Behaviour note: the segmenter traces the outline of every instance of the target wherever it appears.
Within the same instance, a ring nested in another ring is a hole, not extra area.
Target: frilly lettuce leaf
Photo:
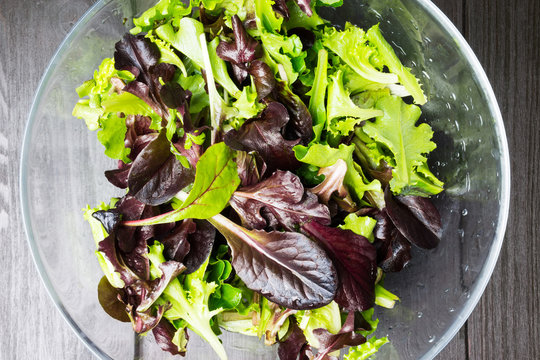
[[[303,332],[308,343],[315,348],[319,348],[319,342],[317,338],[312,332],[316,329],[323,328],[333,334],[337,334],[341,328],[341,313],[338,304],[334,301],[325,306],[317,309],[297,312],[294,316],[297,318],[298,325]]]
[[[428,170],[426,164],[427,159],[425,155],[436,148],[435,143],[431,141],[433,134],[431,127],[425,123],[415,126],[421,114],[420,108],[414,105],[407,105],[401,98],[394,96],[387,96],[379,99],[376,104],[376,108],[384,112],[383,116],[378,116],[375,122],[368,122],[361,128],[370,138],[388,148],[393,155],[392,170],[392,178],[390,185],[393,192],[405,195],[425,195],[436,194],[443,190],[441,182],[437,180]]]
[[[330,77],[331,81],[328,88],[328,100],[327,111],[328,125],[327,130],[333,135],[338,135],[347,136],[361,121],[383,115],[383,112],[377,109],[366,109],[358,107],[351,99],[347,90],[345,90],[343,83],[343,75],[340,69],[339,71]]]
[[[378,23],[367,31],[367,38],[371,44],[376,46],[377,52],[377,57],[383,64],[387,66],[390,71],[398,76],[399,81],[412,96],[416,104],[421,105],[425,104],[427,100],[422,90],[418,79],[411,73],[410,69],[404,66],[396,55],[390,44],[385,40],[380,31]]]
[[[132,149],[126,148],[124,142],[125,136],[127,129],[125,118],[120,118],[115,114],[111,114],[106,118],[102,118],[101,124],[102,130],[97,133],[98,139],[105,148],[105,154],[111,158],[121,160],[126,164],[132,161],[127,157]]]
[[[145,32],[152,30],[157,25],[166,22],[172,19],[179,19],[190,14],[192,10],[190,2],[187,8],[183,1],[179,0],[160,0],[157,4],[147,10],[139,17],[133,19],[135,27],[130,31],[134,35],[144,31]]]
[[[265,60],[275,73],[278,73],[283,81],[286,81],[289,85],[295,82],[299,75],[305,68],[305,63],[304,59],[307,54],[302,49],[302,43],[300,39],[297,35],[293,35],[289,36],[277,34],[263,30],[260,34],[260,38],[262,42],[265,55]]]
[[[348,24],[343,31],[339,31],[334,28],[328,28],[323,37],[323,45],[336,54],[362,77],[371,81],[386,84],[398,83],[398,77],[394,74],[381,72],[371,63],[371,57],[377,54],[377,50],[367,43],[367,38],[365,33],[361,28]]]

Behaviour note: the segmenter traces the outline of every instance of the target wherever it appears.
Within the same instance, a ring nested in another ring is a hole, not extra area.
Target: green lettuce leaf
[[[421,105],[425,104],[427,100],[422,90],[418,79],[411,73],[410,69],[404,66],[399,59],[391,46],[384,38],[380,31],[378,23],[367,31],[367,38],[371,44],[375,45],[377,49],[377,56],[380,62],[387,66],[390,71],[398,76],[399,81],[412,96],[416,104]]]
[[[255,20],[259,31],[276,32],[276,33],[281,30],[281,26],[283,22],[283,18],[277,16],[272,6],[275,1],[269,0],[254,0],[255,6]]]
[[[341,229],[350,230],[357,234],[365,237],[372,242],[374,241],[373,231],[377,222],[376,220],[368,216],[358,216],[354,213],[350,213],[344,220],[344,224],[339,226]]]
[[[375,294],[376,298],[375,300],[375,304],[385,308],[392,309],[395,305],[395,301],[399,301],[399,297],[395,295],[387,290],[379,283],[375,285]]]
[[[318,144],[312,144],[309,148],[299,145],[293,148],[296,158],[301,162],[319,167],[327,167],[335,164],[338,159],[344,160],[347,165],[347,171],[344,180],[344,184],[348,187],[350,192],[359,200],[363,198],[365,191],[377,192],[382,194],[381,184],[378,180],[368,181],[362,172],[361,168],[355,164],[353,157],[354,145],[349,145],[341,144],[337,149],[333,148],[328,145]]]
[[[211,322],[213,318],[224,309],[219,308],[214,310],[210,310],[208,305],[209,299],[216,289],[218,285],[214,282],[207,282],[203,279],[208,264],[208,260],[196,271],[184,277],[182,283],[180,280],[182,276],[172,280],[156,303],[163,305],[169,304],[170,308],[165,312],[164,317],[174,323],[178,320],[182,320],[186,323],[187,327],[209,343],[219,357],[223,360],[227,359],[227,355],[224,348],[219,339],[212,330]],[[166,261],[163,254],[164,246],[156,241],[149,249],[148,257],[151,265],[150,270],[153,279],[161,276],[159,265]],[[179,331],[184,331],[184,327],[179,327]]]
[[[204,33],[204,27],[202,23],[192,18],[185,17],[180,20],[178,31],[175,30],[172,24],[168,23],[156,28],[155,33],[160,39],[169,43],[176,49],[190,59],[200,68],[204,68],[204,57],[199,36]],[[238,87],[234,83],[228,74],[225,62],[217,56],[216,49],[220,39],[216,38],[207,45],[215,80],[225,88],[229,94],[236,96],[239,91]]]
[[[109,210],[114,207],[117,199],[113,198],[110,204],[101,203],[101,204],[94,208],[87,207],[83,209],[83,218],[89,223],[95,243],[97,249],[100,242],[108,236],[108,234],[101,222],[92,216],[93,213],[100,210],[105,211]],[[116,288],[123,288],[125,284],[119,273],[115,271],[115,268],[102,253],[96,250],[95,253],[99,264],[104,274],[111,285]]]
[[[443,190],[442,183],[438,180],[434,182],[435,177],[428,170],[426,163],[427,159],[425,155],[436,148],[435,142],[430,141],[434,133],[428,124],[423,123],[417,126],[416,125],[421,113],[420,108],[414,105],[407,105],[401,98],[394,96],[387,96],[379,99],[376,104],[376,108],[384,112],[383,116],[378,116],[375,122],[368,122],[361,128],[372,140],[384,145],[393,154],[394,160],[391,164],[393,168],[392,173],[393,177],[390,183],[392,191],[397,194],[410,195],[429,195],[436,194]],[[430,175],[424,175],[429,172]]]
[[[192,9],[191,6],[191,2],[188,2],[189,6],[187,8],[182,0],[160,0],[157,4],[147,10],[139,17],[132,20],[135,26],[130,32],[135,35],[141,32],[148,32],[153,29],[158,25],[162,23],[167,22],[173,18],[178,19],[190,14]]]
[[[389,342],[387,337],[380,338],[372,337],[364,343],[355,347],[351,347],[348,353],[344,356],[344,360],[366,360],[379,351],[380,347]]]
[[[264,51],[266,55],[265,60],[275,73],[279,74],[282,80],[286,81],[290,85],[295,82],[299,75],[305,68],[305,63],[304,59],[307,54],[302,49],[302,43],[300,39],[297,35],[288,36],[277,34],[263,30],[260,34],[260,38],[262,42]]]
[[[327,113],[328,125],[327,129],[333,136],[347,136],[361,121],[383,115],[382,111],[375,109],[366,109],[358,107],[351,99],[348,91],[344,89],[343,80],[343,75],[340,69],[339,71],[330,77],[331,81],[328,88],[328,104]],[[346,119],[340,119],[344,117]]]
[[[110,114],[107,118],[103,118],[101,124],[102,130],[97,133],[97,137],[100,142],[105,148],[105,154],[111,158],[121,160],[126,164],[132,161],[127,157],[131,150],[125,147],[125,143],[124,141],[127,128],[125,118],[121,118],[114,114]]]
[[[323,44],[337,55],[356,72],[365,79],[384,84],[392,84],[398,82],[398,78],[395,74],[385,73],[378,70],[371,62],[371,57],[377,54],[377,51],[367,43],[367,38],[365,32],[361,29],[348,23],[343,31],[339,31],[334,28],[329,28],[323,35]]]
[[[313,333],[314,329],[323,328],[333,334],[337,334],[340,330],[342,325],[341,322],[341,313],[338,304],[334,301],[333,301],[326,306],[312,310],[298,311],[294,316],[296,317],[299,327],[303,331],[307,341],[310,345],[318,349],[320,345],[317,338]]]
[[[328,57],[328,52],[321,48],[318,52],[318,57],[317,66],[315,69],[314,80],[313,85],[308,95],[310,95],[309,107],[308,108],[312,116],[314,137],[314,142],[320,141],[322,132],[326,125],[327,120],[326,117],[326,110],[325,103],[326,91],[328,83],[327,77]]]

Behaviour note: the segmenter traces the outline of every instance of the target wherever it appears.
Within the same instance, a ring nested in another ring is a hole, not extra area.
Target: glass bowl
[[[486,286],[497,260],[506,225],[509,206],[510,178],[509,156],[503,123],[492,89],[477,59],[464,39],[448,19],[429,0],[346,0],[343,8],[325,10],[325,16],[340,25],[347,20],[361,26],[370,26],[379,22],[382,30],[406,65],[414,68],[430,101],[423,108],[423,118],[433,126],[438,147],[430,158],[432,169],[446,184],[446,191],[435,200],[444,222],[444,234],[440,246],[432,251],[415,250],[413,260],[403,272],[387,276],[385,287],[400,296],[401,302],[392,310],[379,311],[380,324],[378,334],[390,336],[391,344],[384,347],[376,359],[432,359],[453,337],[473,310]],[[153,336],[137,337],[131,330],[131,325],[115,321],[103,312],[97,300],[97,284],[102,275],[94,254],[95,249],[89,226],[83,221],[81,208],[88,204],[94,205],[120,193],[103,177],[103,171],[114,167],[114,161],[107,161],[94,133],[88,131],[83,121],[74,119],[70,114],[77,99],[75,88],[90,77],[103,58],[112,56],[115,42],[132,26],[128,20],[153,4],[153,0],[102,0],[92,7],[68,35],[53,58],[39,86],[28,121],[22,152],[20,184],[24,223],[35,262],[51,297],[67,322],[81,339],[98,358],[131,359],[167,358],[153,343]],[[223,339],[231,359],[276,359],[276,348],[266,348],[255,338],[225,333]],[[188,359],[210,359],[214,356],[211,349],[193,335],[188,348]]]

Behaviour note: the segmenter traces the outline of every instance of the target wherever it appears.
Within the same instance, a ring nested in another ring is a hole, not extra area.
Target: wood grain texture
[[[540,4],[538,0],[497,1],[492,0],[467,1],[465,12],[466,37],[484,67],[493,87],[503,115],[510,148],[512,172],[512,195],[510,215],[506,236],[499,263],[484,295],[468,323],[468,346],[470,359],[540,359],[540,346],[538,340],[540,333],[540,274],[539,247],[540,189],[537,182],[540,172],[540,128],[538,118],[540,103]]]
[[[540,190],[538,184],[540,165],[540,94],[540,2],[536,0],[435,0],[437,4],[463,33],[484,66],[497,96],[505,121],[510,147],[513,172],[513,202],[504,247],[493,277],[480,303],[465,326],[437,359],[540,359],[540,329],[540,263],[538,256]],[[0,331],[0,359],[93,359],[92,355],[66,324],[48,296],[31,259],[23,230],[18,197],[18,164],[24,127],[34,91],[52,54],[75,22],[94,1],[90,0],[0,0],[0,236],[3,240],[0,255],[3,270],[0,275],[3,290],[0,296],[0,311],[3,321]]]

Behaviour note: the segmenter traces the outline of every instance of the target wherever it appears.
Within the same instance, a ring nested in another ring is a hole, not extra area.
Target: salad
[[[202,337],[222,360],[228,356],[218,336],[224,330],[261,338],[268,345],[279,344],[279,359],[334,359],[346,347],[345,360],[366,359],[390,340],[374,334],[378,321],[374,316],[374,307],[392,308],[399,298],[383,287],[384,275],[402,270],[411,258],[411,245],[430,250],[438,245],[441,235],[441,218],[429,197],[443,191],[443,184],[429,169],[426,156],[436,147],[429,124],[418,122],[426,98],[417,77],[403,65],[377,25],[365,30],[349,23],[340,29],[317,15],[321,7],[342,5],[340,0],[192,0],[188,5],[178,0],[162,0],[133,21],[135,27],[116,43],[113,57],[104,59],[92,78],[76,89],[80,98],[72,113],[84,121],[104,146],[106,155],[119,161],[117,168],[104,172],[109,182],[126,192],[123,196],[84,210],[96,243],[96,255],[104,275],[98,286],[98,299],[104,310],[113,318],[131,323],[138,334],[152,333],[159,347],[172,354],[186,355],[190,332]]]

